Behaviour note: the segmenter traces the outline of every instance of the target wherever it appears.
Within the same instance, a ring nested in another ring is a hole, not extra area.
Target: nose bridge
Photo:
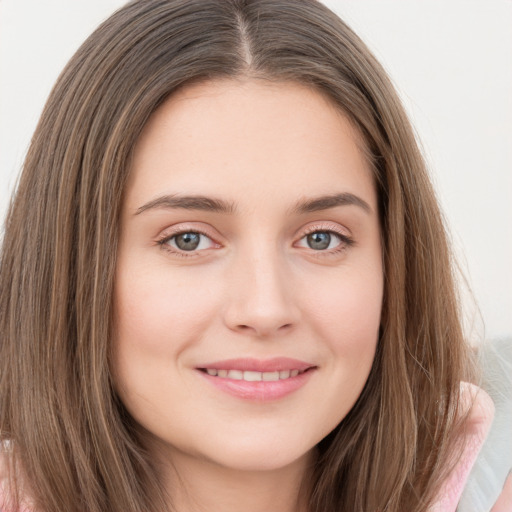
[[[227,325],[233,330],[242,331],[258,336],[267,336],[291,327],[295,324],[298,318],[298,311],[292,291],[293,282],[285,257],[275,244],[261,242],[258,244],[253,244],[245,250],[239,253],[230,271],[229,286],[230,290],[225,317]]]

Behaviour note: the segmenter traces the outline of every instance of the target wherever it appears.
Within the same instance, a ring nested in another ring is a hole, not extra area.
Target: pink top
[[[461,383],[461,398],[467,407],[472,407],[468,420],[467,437],[464,451],[461,458],[450,475],[444,483],[438,497],[438,501],[430,508],[428,512],[455,512],[467,479],[490,429],[494,415],[494,405],[488,394],[476,386],[466,383]]]
[[[460,460],[444,484],[436,502],[427,512],[455,512],[467,479],[490,428],[494,415],[494,405],[490,397],[478,387],[462,382],[461,389],[461,396],[471,409],[467,434],[466,447]],[[6,508],[4,489],[6,474],[5,462],[0,452],[0,512],[10,512]],[[18,512],[31,512],[27,506]]]

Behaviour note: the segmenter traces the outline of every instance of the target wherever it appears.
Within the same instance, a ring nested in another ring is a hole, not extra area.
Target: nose
[[[293,280],[285,262],[279,259],[278,255],[265,253],[266,254],[254,254],[248,257],[239,259],[235,266],[230,269],[230,275],[226,283],[229,289],[228,296],[224,311],[224,322],[230,330],[260,338],[272,337],[292,330],[298,322],[300,314],[293,288]]]

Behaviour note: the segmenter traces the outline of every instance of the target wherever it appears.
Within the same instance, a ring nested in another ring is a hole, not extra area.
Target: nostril
[[[294,327],[292,323],[286,323],[276,328],[276,329],[269,327],[260,326],[259,328],[249,325],[245,324],[241,324],[237,325],[235,329],[240,332],[249,333],[254,333],[254,335],[261,336],[265,337],[270,335],[274,332],[275,333],[280,332],[282,333],[290,330]]]

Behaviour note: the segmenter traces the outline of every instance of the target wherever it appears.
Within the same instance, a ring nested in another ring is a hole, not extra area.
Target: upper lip
[[[269,359],[243,358],[232,359],[210,362],[196,367],[199,369],[236,370],[245,371],[270,372],[290,370],[295,370],[304,371],[316,365],[303,361],[286,357],[278,357]]]

